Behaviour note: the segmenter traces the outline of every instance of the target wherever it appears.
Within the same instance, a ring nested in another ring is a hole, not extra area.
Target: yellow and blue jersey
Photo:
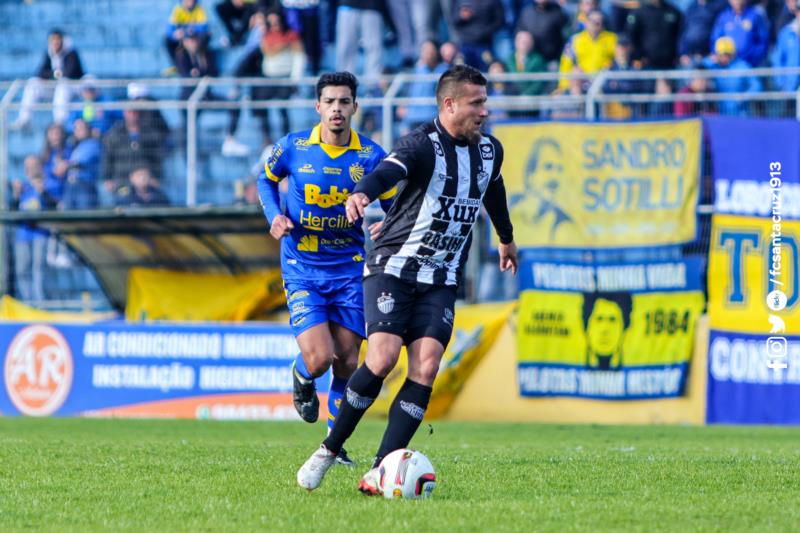
[[[346,219],[345,202],[357,183],[377,166],[386,154],[379,145],[351,130],[350,144],[346,146],[327,145],[321,141],[319,125],[312,129],[287,135],[276,143],[258,182],[259,194],[264,212],[270,224],[276,215],[285,214],[295,226],[290,235],[281,238],[281,261],[284,280],[307,279],[311,276],[328,278],[360,277],[363,269],[365,237],[361,221],[351,225]],[[277,183],[284,178],[289,179],[283,214],[278,206]],[[381,196],[382,206],[387,211],[396,190],[392,189]]]

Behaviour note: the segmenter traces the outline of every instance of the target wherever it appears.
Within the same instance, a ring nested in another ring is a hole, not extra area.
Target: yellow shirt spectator
[[[589,74],[594,74],[611,66],[614,56],[614,52],[617,41],[617,34],[602,29],[602,15],[597,11],[592,11],[587,18],[587,29],[574,35],[567,44],[561,58],[559,71],[563,73],[578,71]],[[570,87],[571,81],[563,77],[559,82],[558,91],[563,92]]]

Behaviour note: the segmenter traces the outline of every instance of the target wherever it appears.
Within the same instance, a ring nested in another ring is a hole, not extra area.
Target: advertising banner
[[[0,390],[0,411],[3,415],[54,416],[99,416],[240,419],[299,419],[291,400],[292,382],[290,364],[299,350],[289,327],[281,325],[253,324],[231,326],[211,325],[137,325],[119,321],[86,325],[66,324],[0,323],[0,353],[3,357],[2,386]],[[317,380],[318,390],[328,391],[329,375]]]
[[[493,131],[505,148],[503,174],[517,244],[522,248],[607,248],[664,245],[693,241],[696,235],[696,212],[701,154],[701,122],[697,120],[645,123],[608,124],[554,123],[497,126]]]
[[[800,275],[798,268],[800,251],[800,125],[795,121],[720,118],[706,120],[712,151],[715,205],[709,249],[708,306],[710,322],[707,419],[710,423],[800,424]]]
[[[679,396],[683,393],[689,359],[692,353],[695,324],[704,307],[704,297],[699,288],[699,262],[689,260],[666,262],[648,262],[612,265],[588,265],[526,261],[522,265],[524,287],[533,287],[521,293],[517,335],[518,347],[518,383],[521,396],[571,396],[608,399],[638,399]]]

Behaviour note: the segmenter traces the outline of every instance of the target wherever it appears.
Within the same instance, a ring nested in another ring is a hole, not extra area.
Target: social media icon
[[[770,337],[766,339],[766,344],[767,356],[771,358],[782,358],[787,356],[787,339],[784,337]]]
[[[776,311],[780,311],[784,309],[787,304],[787,296],[783,291],[779,290],[773,290],[767,295],[766,299],[766,303],[769,309]]]
[[[768,320],[772,327],[769,333],[785,333],[785,324],[784,320],[780,317],[775,315],[770,314]]]

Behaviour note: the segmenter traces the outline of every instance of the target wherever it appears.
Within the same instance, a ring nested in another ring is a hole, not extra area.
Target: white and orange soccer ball
[[[436,475],[433,467],[429,459],[419,451],[408,449],[398,449],[388,454],[381,462],[378,468],[379,472],[379,488],[384,497],[390,499],[400,498],[410,499],[429,498],[436,485]]]

